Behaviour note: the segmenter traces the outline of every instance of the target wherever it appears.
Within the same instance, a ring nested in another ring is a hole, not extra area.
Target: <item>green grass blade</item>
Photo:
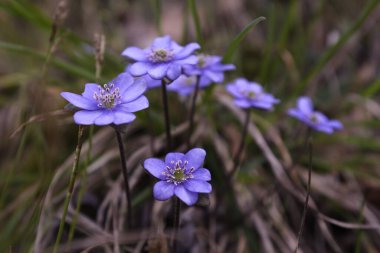
[[[154,1],[153,5],[154,3],[155,20],[156,29],[158,34],[161,35],[163,34],[162,27],[161,17],[162,15],[162,1],[160,0],[152,0]]]
[[[51,63],[57,67],[71,74],[85,79],[88,81],[95,81],[95,76],[89,71],[78,66],[76,66],[72,64],[62,60],[61,59],[53,58],[52,60],[51,58]],[[20,53],[34,57],[44,62],[46,58],[46,54],[44,53],[39,52],[35,50],[18,44],[16,44],[0,41],[0,49],[7,50],[10,52]]]
[[[258,17],[246,26],[233,40],[229,46],[223,58],[223,62],[231,62],[234,55],[241,42],[245,37],[251,29],[253,29],[257,24],[266,19],[265,17]]]
[[[380,79],[377,80],[366,89],[365,88],[364,92],[361,94],[366,97],[371,97],[375,95],[376,93],[380,91]]]
[[[327,50],[302,82],[300,82],[295,91],[295,96],[299,96],[303,92],[305,88],[312,80],[326,65],[329,61],[346,43],[352,36],[362,25],[367,19],[372,12],[377,6],[380,2],[380,0],[370,0],[364,8],[364,9],[358,18],[354,22],[350,28],[342,35],[336,44],[327,49]]]
[[[271,5],[268,22],[269,20],[269,28],[267,40],[263,57],[263,60],[260,68],[259,77],[260,83],[265,86],[266,86],[271,66],[271,62],[273,57],[274,45],[274,39],[276,27],[276,7],[274,3],[271,4]]]
[[[25,0],[22,4],[17,1],[5,1],[2,3],[0,3],[0,9],[2,9],[15,16],[20,17],[37,26],[42,28],[49,29],[50,29],[51,23],[52,21],[45,15],[43,13],[40,9],[26,1]]]
[[[188,0],[188,4],[190,8],[196,32],[197,41],[200,45],[201,46],[201,50],[203,50],[205,44],[204,41],[202,34],[201,28],[198,11],[197,12],[196,4],[195,0]]]

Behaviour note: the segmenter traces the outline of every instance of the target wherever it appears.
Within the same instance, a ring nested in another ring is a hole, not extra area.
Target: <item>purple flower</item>
[[[197,78],[194,76],[189,76],[181,75],[180,77],[175,80],[167,87],[168,91],[172,91],[176,92],[181,96],[187,96],[191,94],[195,89]]]
[[[310,98],[305,96],[306,97],[300,97],[297,102],[297,108],[292,108],[288,110],[288,115],[292,116],[292,117],[296,118],[306,124],[313,129],[322,132],[329,134],[333,133],[335,129],[336,130],[340,130],[344,128],[340,121],[336,120],[329,120],[325,115],[318,111],[314,111],[312,102]]]
[[[84,92],[80,95],[68,92],[62,92],[61,96],[79,109],[74,115],[74,122],[81,125],[105,125],[114,124],[116,125],[130,123],[137,117],[132,113],[146,108],[150,105],[147,99],[143,94],[146,89],[146,82],[143,80],[134,81],[134,79],[129,73],[123,73],[110,82],[101,86],[95,83],[86,83]]]
[[[146,159],[144,162],[144,168],[152,175],[161,180],[154,185],[153,192],[154,198],[157,200],[163,201],[168,199],[175,195],[188,205],[194,205],[198,199],[198,193],[209,193],[213,190],[211,184],[206,181],[211,181],[211,175],[208,169],[202,168],[206,153],[202,148],[193,148],[185,154],[181,153],[168,153],[165,158],[165,162],[159,159],[153,158]]]
[[[243,108],[251,108],[253,107],[266,110],[273,110],[273,105],[279,103],[280,101],[272,96],[270,93],[265,93],[262,87],[258,84],[254,82],[250,82],[243,78],[239,78],[234,81],[226,86],[227,91],[233,95],[235,99],[234,101],[237,106]]]
[[[150,47],[143,49],[135,47],[127,47],[122,53],[122,55],[137,61],[130,66],[129,71],[133,76],[141,76],[147,74],[154,79],[158,79],[161,80],[166,77],[170,80],[174,80],[178,78],[183,70],[183,65],[193,64],[197,64],[197,57],[191,54],[196,50],[200,48],[199,44],[195,43],[191,43],[183,47],[172,40],[170,36],[163,36],[155,39]]]
[[[221,62],[222,58],[219,56],[207,55],[203,54],[199,54],[197,57],[198,60],[197,63],[198,64],[185,66],[185,74],[189,76],[199,76],[200,80],[200,88],[208,87],[212,82],[219,83],[223,82],[224,78],[224,71],[233,70],[235,69],[235,66],[231,64],[222,64]]]
[[[161,86],[161,80],[154,79],[152,78],[148,75],[142,75],[144,76],[135,77],[135,80],[142,79],[144,79],[147,84],[147,89],[151,89],[156,88]],[[129,68],[130,70],[131,65],[129,65],[125,68],[125,72],[130,73]]]

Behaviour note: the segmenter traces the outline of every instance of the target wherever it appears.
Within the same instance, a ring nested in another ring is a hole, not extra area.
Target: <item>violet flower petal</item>
[[[88,83],[86,84],[85,85],[85,89],[83,93],[82,92],[82,96],[91,100],[93,100],[94,93],[100,92],[99,91],[99,84],[95,83]]]
[[[169,65],[167,64],[156,64],[158,65],[153,65],[153,68],[149,69],[148,72],[149,76],[153,78],[154,79],[163,79],[166,75]]]
[[[133,114],[129,112],[119,111],[115,111],[113,112],[114,120],[113,118],[113,123],[117,125],[123,124],[127,124],[135,120],[136,116]]]
[[[297,102],[297,107],[301,112],[305,114],[309,114],[313,112],[313,104],[310,98],[308,97],[300,97]]]
[[[192,192],[206,193],[210,193],[212,191],[212,187],[210,183],[207,182],[202,180],[190,179],[183,183],[184,187],[188,190]]]
[[[166,165],[162,160],[155,158],[149,158],[144,161],[144,168],[152,175],[159,179],[164,180],[165,178],[165,176],[163,174],[164,170],[165,172]]]
[[[184,154],[176,152],[171,152],[173,153],[168,153],[165,158],[165,162],[167,165],[171,164],[171,161],[176,161],[174,162],[181,160],[183,160],[185,156]]]
[[[110,110],[102,110],[102,114],[97,118],[95,119],[94,124],[101,126],[104,125],[108,125],[112,123],[113,123],[114,119],[114,113]]]
[[[140,76],[145,75],[152,66],[153,65],[147,62],[137,62],[132,64],[131,64],[129,68],[128,69],[129,73],[134,76]]]
[[[182,69],[180,65],[176,64],[171,64],[168,69],[167,71],[167,75],[170,80],[175,80],[180,76],[181,72]]]
[[[200,169],[196,169],[193,173],[193,178],[198,180],[209,181],[211,180],[211,175],[209,170],[204,168],[198,168]]]
[[[74,115],[74,120],[76,124],[83,125],[90,125],[94,124],[96,118],[98,118],[102,113],[102,111],[90,111],[83,110],[76,112]]]
[[[140,97],[128,103],[122,104],[121,104],[116,108],[120,109],[119,108],[126,112],[134,112],[145,109],[149,107],[149,103],[148,99],[144,96],[140,96]]]
[[[138,79],[140,80],[136,80],[134,84],[132,85],[121,94],[122,101],[123,103],[130,102],[134,100],[140,96],[145,92],[147,88],[147,84],[145,80],[143,79]]]
[[[247,108],[251,107],[251,103],[250,103],[245,99],[235,99],[234,101],[235,105],[237,105],[239,107],[243,108]]]
[[[197,43],[189,43],[189,44],[185,46],[182,50],[175,55],[175,59],[182,59],[189,56],[191,54],[196,50],[200,48],[200,45]]]
[[[61,95],[64,98],[72,104],[77,107],[81,109],[90,110],[95,110],[99,109],[97,105],[94,100],[91,100],[80,95],[69,92],[62,92]]]
[[[191,167],[194,167],[194,169],[198,169],[199,168],[203,165],[206,154],[205,150],[200,148],[196,148],[192,149],[185,154],[185,158],[184,159],[188,161],[188,165]]]
[[[128,47],[123,51],[121,55],[125,56],[137,61],[142,61],[146,60],[147,56],[145,51],[139,48],[135,47]]]
[[[198,193],[193,192],[189,191],[182,185],[177,185],[175,188],[174,193],[175,195],[188,205],[190,206],[194,204],[195,204],[198,199]]]
[[[171,37],[167,35],[165,36],[159,37],[155,39],[154,40],[152,44],[152,48],[155,49],[165,49],[170,47]]]
[[[153,194],[155,199],[158,200],[163,201],[168,199],[172,197],[174,193],[175,185],[171,183],[169,183],[165,181],[160,181],[156,183],[153,188]]]

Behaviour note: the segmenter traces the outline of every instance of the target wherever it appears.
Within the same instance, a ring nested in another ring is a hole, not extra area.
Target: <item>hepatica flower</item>
[[[181,76],[172,82],[168,87],[168,91],[171,91],[176,92],[181,96],[187,96],[191,94],[195,89],[197,78],[194,76],[189,76],[181,75]]]
[[[340,121],[336,120],[329,120],[325,115],[318,111],[314,111],[313,107],[313,103],[309,97],[304,96],[299,98],[297,102],[297,108],[292,108],[288,110],[288,115],[298,119],[313,129],[317,131],[323,132],[329,134],[333,133],[335,129],[336,130],[340,130],[344,128]]]
[[[135,47],[127,47],[122,53],[122,55],[137,61],[129,67],[129,72],[134,76],[141,76],[147,74],[152,78],[161,80],[166,77],[170,80],[174,80],[178,78],[182,72],[184,65],[193,64],[197,64],[197,56],[192,55],[194,51],[200,48],[199,44],[195,43],[191,43],[183,47],[172,40],[170,36],[163,36],[155,39],[150,47],[143,49]]]
[[[273,105],[279,103],[280,101],[272,96],[270,93],[265,93],[262,87],[258,84],[254,82],[250,82],[243,78],[237,78],[234,82],[227,85],[226,88],[227,91],[234,96],[235,100],[234,101],[237,106],[243,108],[257,108],[267,110],[273,110]]]
[[[189,206],[195,204],[198,199],[198,193],[209,193],[213,190],[211,184],[206,181],[211,181],[211,176],[208,169],[202,168],[206,153],[202,148],[193,148],[185,154],[181,153],[168,153],[165,158],[165,162],[159,159],[153,158],[146,159],[144,162],[144,168],[152,175],[161,180],[154,185],[153,192],[154,198],[157,200],[163,201],[168,199],[175,195]]]
[[[80,95],[68,92],[62,92],[61,96],[79,109],[74,115],[74,122],[81,125],[106,125],[113,124],[117,125],[122,124],[126,124],[131,122],[137,117],[132,113],[147,108],[149,105],[147,98],[143,94],[146,89],[146,83],[144,79],[135,81],[131,75],[127,73],[122,73],[112,81],[102,86],[95,83],[86,83],[84,92]]]
[[[199,87],[202,88],[206,87],[212,83],[219,83],[223,82],[224,78],[224,71],[233,70],[235,69],[235,66],[231,64],[222,64],[221,62],[222,58],[220,56],[216,56],[203,54],[199,54],[197,57],[197,64],[185,66],[185,74],[189,76],[199,76],[200,80],[200,84]]]

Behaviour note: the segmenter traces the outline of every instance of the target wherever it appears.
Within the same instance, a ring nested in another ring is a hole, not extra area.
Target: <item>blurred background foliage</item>
[[[260,83],[283,102],[272,112],[254,112],[253,120],[297,189],[302,189],[304,169],[307,165],[307,153],[304,148],[305,129],[285,114],[286,109],[294,105],[297,95],[310,95],[318,108],[330,117],[341,119],[345,127],[344,131],[331,136],[315,134],[314,142],[312,197],[320,210],[329,216],[352,223],[363,222],[374,225],[380,218],[380,165],[378,156],[380,147],[379,125],[380,107],[378,102],[380,86],[380,33],[378,28],[380,13],[379,0],[354,1],[226,0],[204,1],[146,0],[138,1],[116,0],[111,1],[83,0],[74,1],[18,0],[3,0],[0,5],[0,172],[0,252],[34,252],[38,232],[51,230],[50,239],[45,236],[45,246],[51,245],[64,192],[67,185],[76,139],[77,128],[73,123],[70,112],[62,110],[66,103],[58,94],[63,91],[81,92],[85,83],[98,81],[103,84],[125,69],[128,62],[119,55],[125,47],[134,45],[140,47],[147,46],[158,34],[169,34],[182,44],[197,41],[203,44],[202,52],[224,55],[234,37],[255,18],[262,16],[267,18],[251,29],[239,45],[231,60],[237,67],[236,71],[227,74],[226,81],[242,76]],[[221,156],[233,154],[237,149],[241,127],[237,117],[217,99],[225,94],[218,86],[198,107],[199,126],[207,129],[208,138],[196,137],[196,144],[208,150],[207,166],[212,170],[214,191],[211,201],[210,211],[219,226],[214,233],[208,249],[213,252],[268,252],[272,243],[274,252],[292,252],[284,246],[298,231],[302,202],[283,191],[273,173],[270,163],[255,139],[248,141],[243,163],[235,178],[236,183],[252,194],[257,204],[247,208],[252,215],[260,214],[264,225],[256,220],[251,227],[244,226],[241,220],[228,219],[226,203],[223,199],[224,184],[222,175],[218,172],[225,164]],[[95,127],[88,131],[93,138],[83,152],[82,167],[87,170],[86,188],[83,200],[83,213],[95,220],[99,206],[112,188],[110,184],[119,176],[116,143],[110,130]],[[378,252],[380,247],[379,230],[352,230],[329,224],[331,239],[317,226],[319,217],[314,213],[309,213],[304,234],[304,252]],[[140,112],[136,123],[128,129],[126,143],[129,156],[142,145],[149,146],[152,136],[163,134],[162,106],[158,91],[147,91],[151,106],[148,113]],[[150,187],[153,181],[143,173],[136,178],[134,201],[141,211],[152,210]],[[187,105],[175,94],[170,94],[172,125],[176,127],[186,121]],[[101,64],[101,75],[96,76],[95,53],[100,34],[105,36],[104,60]],[[283,225],[279,227],[266,210],[275,208],[282,218]],[[149,155],[149,147],[131,166],[141,171],[140,161]],[[260,224],[267,228],[268,243],[261,231]],[[179,135],[175,141],[180,151],[183,136]],[[41,217],[49,215],[51,220],[41,225]],[[46,199],[49,186],[55,194]],[[193,19],[196,15],[199,19],[199,31]],[[335,241],[339,248],[335,248],[329,240]],[[57,181],[52,179],[61,170]],[[84,236],[77,231],[75,238]],[[281,202],[280,208],[272,203]],[[149,221],[142,228],[149,227]]]

